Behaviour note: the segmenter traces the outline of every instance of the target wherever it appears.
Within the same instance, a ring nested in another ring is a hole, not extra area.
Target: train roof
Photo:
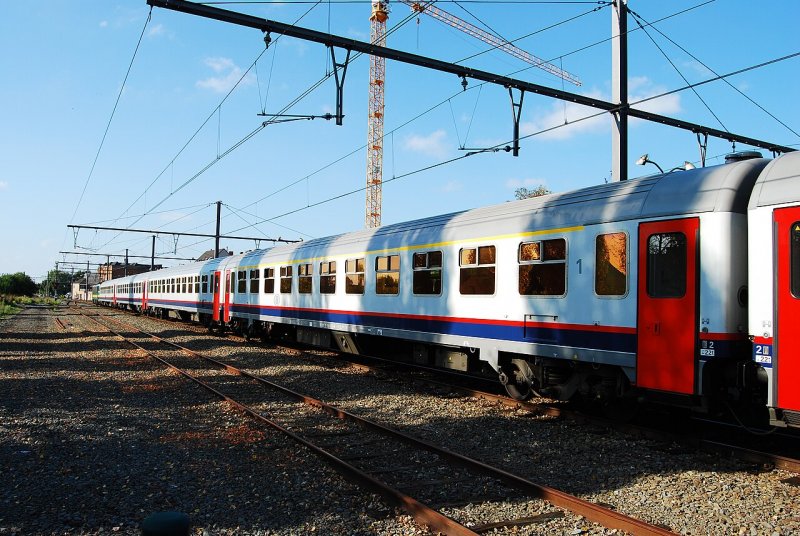
[[[771,161],[759,177],[753,189],[748,209],[753,209],[760,207],[796,202],[800,201],[800,172],[800,151],[785,154]]]
[[[256,265],[270,257],[304,259],[327,255],[353,254],[357,251],[371,251],[493,235],[497,236],[527,230],[553,230],[601,223],[715,212],[746,213],[751,190],[761,172],[770,161],[766,159],[752,159],[723,165],[659,174],[554,194],[399,223],[275,247],[270,250],[256,250],[237,255],[159,270],[156,277],[171,277],[197,270],[197,264],[206,267]],[[138,281],[154,277],[150,273],[114,280],[115,284]]]
[[[726,212],[745,213],[753,184],[769,161],[765,159],[754,159],[735,163],[684,171],[679,171],[589,187],[569,192],[553,194],[384,226],[377,229],[368,229],[346,234],[311,240],[300,244],[277,247],[272,250],[283,254],[295,250],[298,256],[307,256],[300,251],[321,250],[336,254],[337,247],[357,243],[368,243],[369,250],[481,236],[474,231],[476,227],[490,225],[494,235],[517,232],[521,229],[542,230],[563,228],[608,222],[663,217],[710,212]]]

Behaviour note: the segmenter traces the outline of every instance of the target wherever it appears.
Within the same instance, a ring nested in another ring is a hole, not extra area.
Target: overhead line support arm
[[[251,28],[257,29],[263,32],[273,32],[329,46],[333,46],[456,75],[519,90],[538,94],[610,112],[617,112],[624,108],[628,116],[656,122],[696,133],[703,133],[733,142],[737,142],[781,153],[794,152],[793,148],[751,138],[664,116],[659,115],[570,92],[512,78],[390,48],[297,26],[182,0],[147,0],[148,5],[172,10]]]
[[[159,230],[149,230],[122,228],[81,225],[68,225],[69,228],[78,228],[115,231],[143,233],[161,235],[185,236],[189,236],[209,238],[216,238],[217,234],[207,234],[183,232],[174,232]],[[220,234],[220,238],[235,240],[243,240],[264,241],[290,243],[300,242],[302,240],[289,240],[280,238],[274,239],[270,238],[258,237],[226,236]]]

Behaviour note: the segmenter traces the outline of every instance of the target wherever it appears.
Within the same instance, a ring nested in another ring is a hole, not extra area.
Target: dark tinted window
[[[320,293],[325,294],[331,294],[335,293],[336,281],[336,274],[337,270],[336,261],[324,261],[320,263]]]
[[[282,266],[280,269],[280,293],[292,293],[292,286],[293,266]]]
[[[256,269],[249,270],[250,283],[249,292],[252,293],[259,293],[260,270]]]
[[[647,292],[650,297],[657,298],[680,298],[686,294],[687,264],[687,242],[686,237],[682,232],[649,235],[647,244],[648,250],[647,255]]]
[[[566,292],[566,241],[562,238],[533,242],[521,243],[518,252],[519,269],[518,274],[518,290],[520,295],[549,296],[563,296]]]
[[[442,251],[430,251],[432,252],[415,253],[413,256],[413,294],[436,295],[441,294],[442,274]]]
[[[264,278],[264,293],[274,293],[275,289],[274,268],[265,268],[263,272]]]
[[[298,287],[299,293],[306,294],[311,294],[313,286],[312,279],[313,271],[312,264],[308,263],[298,265]]]
[[[365,282],[365,261],[364,257],[359,259],[350,259],[345,262],[346,282],[346,294],[364,294]]]
[[[470,295],[490,295],[495,293],[495,246],[484,246],[476,248],[465,248],[461,250],[459,255],[460,267],[460,281],[459,288],[461,294]]]
[[[398,295],[399,291],[399,281],[400,259],[399,255],[392,255],[388,256],[380,256],[376,258],[376,294]]]

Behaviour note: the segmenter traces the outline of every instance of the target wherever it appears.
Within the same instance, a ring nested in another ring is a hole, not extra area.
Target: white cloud
[[[364,41],[369,41],[370,37],[369,33],[350,27],[347,32],[347,36],[353,39]]]
[[[672,115],[680,113],[682,109],[680,95],[675,93],[634,106],[638,109],[664,115]],[[639,85],[634,88],[629,88],[629,102],[634,102],[666,92],[666,88],[654,84],[648,78]]]
[[[9,187],[9,183],[5,181],[0,181],[0,191],[5,190],[7,190]]]
[[[699,62],[695,60],[691,60],[689,61],[683,62],[683,66],[692,70],[704,79],[709,78],[715,76],[713,72],[708,68],[703,65]]]
[[[108,27],[109,24],[107,20],[104,20],[99,23],[99,27],[104,28]]]
[[[521,134],[526,135],[543,132],[536,137],[540,139],[560,140],[569,138],[582,133],[592,133],[607,130],[610,126],[609,116],[605,113],[587,120],[591,116],[598,114],[599,110],[577,104],[560,102],[555,102],[546,110],[535,113],[533,119],[529,121],[523,121],[520,126]],[[664,115],[674,115],[682,111],[680,95],[676,94],[671,94],[636,105],[636,109]],[[646,76],[629,78],[629,102],[634,102],[654,96],[664,92],[665,88],[655,84]],[[610,100],[610,96],[602,93],[596,89],[584,95],[601,100]],[[633,119],[632,124],[639,121]],[[568,125],[564,126],[565,120]]]
[[[155,37],[163,35],[167,32],[166,31],[163,25],[164,24],[157,24],[151,28],[148,32],[148,37]]]
[[[606,114],[590,119],[583,119],[598,113],[598,110],[573,103],[566,103],[562,100],[552,103],[546,111],[537,111],[532,120],[520,122],[520,132],[522,136],[543,132],[536,136],[540,139],[562,140],[583,133],[600,131],[608,127],[608,119]],[[596,90],[584,95],[592,98],[605,100],[605,96]],[[565,124],[565,120],[571,124],[567,126],[559,126]]]
[[[441,192],[446,193],[451,193],[463,190],[463,184],[459,181],[455,180],[451,180],[441,187]]]
[[[173,222],[179,220],[183,222],[191,221],[192,217],[186,213],[178,211],[172,211],[168,212],[165,212],[159,215],[159,219],[166,222]]]
[[[197,87],[205,89],[209,89],[217,93],[224,93],[230,90],[242,76],[244,71],[234,63],[232,59],[221,57],[205,58],[205,64],[220,76],[213,76],[196,82]],[[254,77],[248,73],[239,85],[249,85],[254,83]]]
[[[404,142],[404,148],[410,151],[419,153],[430,156],[443,158],[447,155],[448,151],[446,140],[447,135],[444,130],[439,129],[426,136],[422,135],[412,135],[406,138]]]

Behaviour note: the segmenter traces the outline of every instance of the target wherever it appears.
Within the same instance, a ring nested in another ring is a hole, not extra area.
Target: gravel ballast
[[[68,311],[30,308],[0,327],[0,470],[4,476],[0,496],[0,534],[136,533],[143,518],[154,511],[177,510],[190,514],[197,533],[229,534],[425,534],[422,529],[371,494],[360,491],[294,443],[230,410],[201,390],[87,320]],[[401,381],[392,381],[295,350],[262,348],[182,330],[182,326],[126,316],[123,320],[221,359],[235,359],[239,366],[354,412],[553,487],[614,507],[620,512],[688,534],[791,534],[800,532],[800,488],[785,481],[796,475],[780,471],[757,471],[755,467],[652,441],[630,439],[615,432],[530,414],[477,399],[424,392]],[[540,502],[521,500],[453,508],[444,512],[469,523],[481,524],[559,511]],[[517,527],[515,534],[614,534],[570,513],[546,516],[542,523]],[[56,317],[67,323],[67,332],[54,323]]]

